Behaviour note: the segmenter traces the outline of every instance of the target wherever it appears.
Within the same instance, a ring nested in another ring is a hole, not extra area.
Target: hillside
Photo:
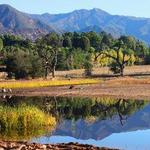
[[[0,32],[3,33],[12,33],[21,35],[25,37],[31,38],[31,39],[38,36],[42,34],[45,34],[49,32],[56,31],[49,25],[48,25],[37,19],[33,19],[26,14],[19,11],[12,7],[8,5],[0,5]]]
[[[88,31],[92,30],[97,31],[103,30],[110,33],[114,36],[117,37],[121,35],[131,35],[136,37],[137,38],[150,43],[150,19],[148,18],[140,18],[124,16],[112,15],[104,11],[99,9],[86,10],[82,9],[84,10],[77,10],[70,13],[53,15],[49,14],[36,15],[32,15],[33,18],[37,18],[45,22],[46,23],[65,31],[72,31],[70,32],[77,31]]]

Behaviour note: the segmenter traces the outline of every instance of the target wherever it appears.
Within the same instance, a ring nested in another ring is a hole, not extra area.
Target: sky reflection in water
[[[72,137],[64,136],[60,136],[42,137],[37,139],[33,139],[34,142],[43,143],[61,143],[76,142],[86,144],[90,144],[102,147],[102,146],[106,147],[118,148],[128,150],[149,150],[150,146],[149,137],[150,139],[150,130],[145,130],[141,131],[135,131],[131,132],[123,133],[112,134],[112,135],[100,141],[99,140],[97,141],[93,139],[83,140],[77,139]]]

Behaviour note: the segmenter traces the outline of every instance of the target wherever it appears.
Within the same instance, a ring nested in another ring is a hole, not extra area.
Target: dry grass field
[[[128,76],[146,76],[144,77],[149,76],[150,78],[150,65],[145,65],[141,66],[129,66],[125,68],[125,75]],[[60,78],[64,78],[66,75],[70,76],[74,78],[79,77],[79,78],[83,76],[84,74],[84,69],[76,69],[78,70],[64,71],[58,71],[56,72],[56,76]],[[100,68],[94,68],[92,73],[94,77],[103,77],[107,76],[105,77],[113,76],[113,74],[109,69],[108,67],[102,67]]]

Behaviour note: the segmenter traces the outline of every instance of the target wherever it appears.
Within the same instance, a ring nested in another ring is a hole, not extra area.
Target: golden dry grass
[[[110,85],[114,85],[119,84],[117,85],[122,85],[135,84],[133,85],[140,84],[150,84],[150,78],[140,78],[126,77],[121,77],[117,78],[111,79],[105,82],[108,83]]]
[[[142,75],[143,74],[150,74],[150,65],[145,65],[141,66],[127,66],[125,69],[125,75],[129,75],[138,74]],[[58,71],[56,72],[56,76],[61,78],[62,76],[62,78],[66,76],[64,75],[68,75],[72,77],[82,77],[84,73],[84,69],[76,69],[78,70],[62,71]],[[95,75],[113,75],[113,74],[109,69],[108,67],[100,67],[98,68],[93,68],[93,70],[92,74]]]
[[[52,127],[56,125],[56,119],[50,115],[43,113],[45,112],[39,109],[34,106],[28,106],[24,104],[23,106],[23,104],[15,108],[8,106],[0,106],[0,116],[1,128],[5,129],[3,130],[12,129],[16,129],[20,128],[29,129],[29,128],[36,129],[42,127],[47,127],[51,126]]]
[[[1,126],[0,139],[3,139],[7,141],[26,140],[30,140],[31,138],[41,136],[47,133],[47,130],[49,133],[53,131],[56,126],[56,118],[46,113],[40,109],[34,106],[29,106],[25,104],[22,104],[15,107],[6,106],[0,105],[0,120]]]
[[[4,87],[5,88],[30,88],[41,87],[56,86],[71,85],[76,85],[89,84],[93,84],[98,83],[101,81],[97,79],[72,79],[70,80],[64,79],[62,80],[32,80],[26,81],[28,80],[24,81],[6,81],[0,82],[0,88]]]

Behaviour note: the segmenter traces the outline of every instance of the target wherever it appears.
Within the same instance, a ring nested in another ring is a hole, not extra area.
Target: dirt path
[[[68,88],[71,86],[65,86],[49,87],[37,88],[21,89],[17,89],[13,90],[13,95],[20,96],[65,96],[76,96],[91,97],[106,96],[118,98],[133,99],[137,99],[141,100],[142,99],[146,99],[150,100],[150,80],[143,80],[126,78],[121,79],[117,79],[119,78],[107,81],[97,84],[81,85],[76,85],[71,89]]]

